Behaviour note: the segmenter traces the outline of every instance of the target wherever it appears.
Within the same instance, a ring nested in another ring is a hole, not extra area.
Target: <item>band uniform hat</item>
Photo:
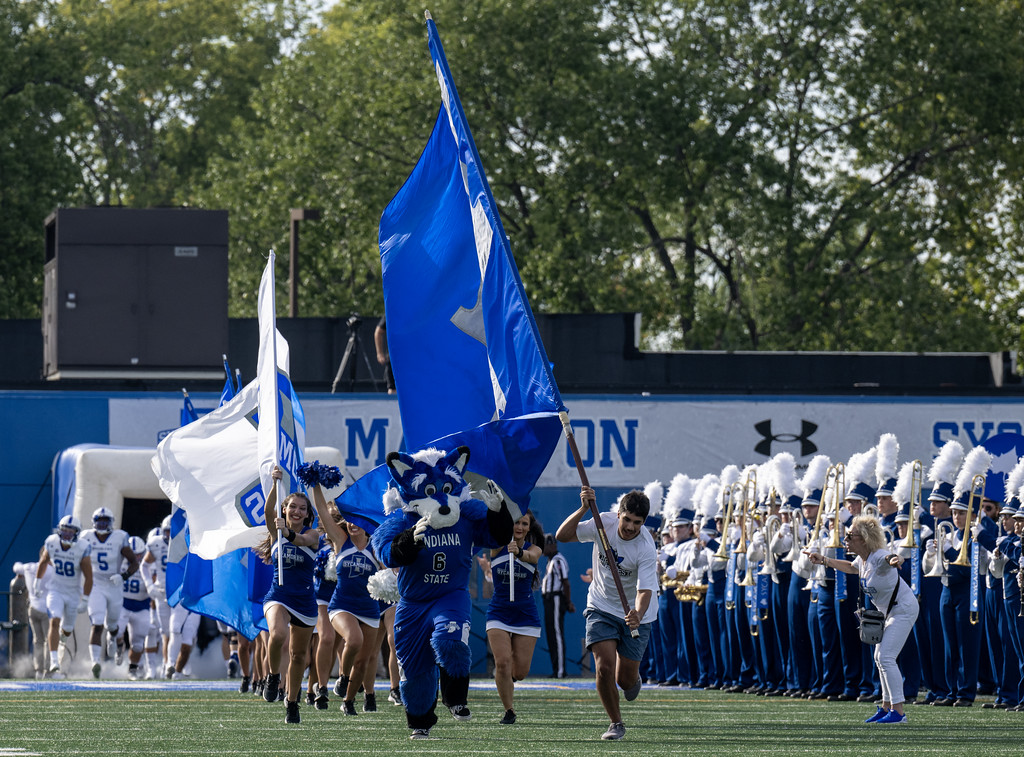
[[[900,505],[894,519],[894,522],[899,523],[905,523],[910,521],[910,502],[906,502]]]
[[[964,453],[962,445],[955,440],[949,440],[943,446],[933,461],[928,472],[928,478],[933,484],[933,489],[926,499],[933,501],[951,502],[953,498],[953,483],[956,473],[963,461]]]

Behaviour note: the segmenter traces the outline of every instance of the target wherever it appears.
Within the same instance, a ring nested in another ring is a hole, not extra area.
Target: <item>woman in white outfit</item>
[[[810,561],[851,574],[859,574],[862,590],[878,611],[885,613],[888,609],[894,591],[898,592],[885,621],[882,639],[875,647],[874,658],[880,677],[882,701],[875,714],[865,721],[886,724],[908,722],[903,707],[903,678],[897,664],[897,658],[909,635],[918,616],[919,606],[910,587],[898,577],[898,569],[904,558],[887,551],[880,521],[870,516],[859,516],[854,518],[846,536],[846,549],[857,557],[852,561],[829,558],[817,552],[809,553]]]

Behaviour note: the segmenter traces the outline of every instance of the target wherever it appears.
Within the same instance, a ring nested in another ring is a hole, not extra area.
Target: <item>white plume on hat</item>
[[[708,478],[708,482],[704,487],[701,493],[701,498],[699,511],[705,520],[713,519],[719,516],[721,509],[720,496],[721,488],[719,482],[718,477],[713,474],[707,474],[702,481]]]
[[[760,503],[765,501],[768,497],[773,486],[772,464],[772,460],[769,459],[757,466],[757,501]]]
[[[899,444],[896,436],[891,433],[885,433],[879,438],[875,468],[876,485],[881,486],[889,479],[897,476],[897,464],[899,449]]]
[[[795,459],[790,452],[781,452],[772,457],[772,471],[771,475],[772,483],[778,496],[783,502],[791,496],[797,493],[796,466]]]
[[[689,496],[689,502],[692,509],[699,514],[701,504],[705,495],[705,490],[710,486],[718,484],[718,476],[714,474],[708,473],[695,482]]]
[[[721,472],[719,478],[723,493],[730,487],[740,479],[740,471],[738,466],[730,464],[725,467]]]
[[[663,500],[665,492],[663,485],[660,481],[656,480],[645,485],[643,489],[644,493],[648,498],[650,503],[649,516],[658,516],[662,513]]]
[[[957,476],[954,486],[954,499],[964,493],[971,493],[974,475],[985,475],[991,465],[993,455],[984,448],[979,446],[973,448],[965,457],[961,468]]]
[[[901,506],[905,503],[910,502],[913,484],[913,477],[914,461],[908,461],[901,466],[897,478],[897,482],[893,489],[892,498],[897,504]]]
[[[687,475],[678,472],[673,478],[666,493],[664,503],[664,522],[669,523],[676,517],[689,501],[696,483]]]
[[[1004,498],[1007,502],[1013,497],[1020,499],[1020,494],[1022,486],[1024,486],[1024,457],[1021,457],[1009,474],[1006,481]]]
[[[826,455],[816,455],[810,462],[801,481],[801,486],[804,498],[816,489],[820,489],[824,490],[826,473],[831,464],[830,458]]]
[[[936,484],[941,483],[953,483],[954,478],[964,458],[963,446],[957,440],[949,440],[943,446],[933,461],[928,473],[928,480]]]
[[[857,483],[863,483],[871,485],[871,480],[876,465],[877,447],[872,447],[868,451],[853,454],[845,467],[846,488],[848,493]]]

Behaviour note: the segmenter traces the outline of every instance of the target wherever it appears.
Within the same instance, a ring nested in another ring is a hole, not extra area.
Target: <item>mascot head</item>
[[[430,526],[436,530],[454,525],[460,518],[460,503],[472,498],[472,490],[463,477],[463,472],[469,459],[469,447],[461,446],[447,454],[431,447],[411,455],[392,451],[387,457],[387,464],[396,487],[388,490],[384,500],[385,514],[399,509],[427,518]]]

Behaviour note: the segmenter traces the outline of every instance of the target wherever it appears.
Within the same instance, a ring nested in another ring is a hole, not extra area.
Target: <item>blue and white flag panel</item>
[[[441,439],[478,430],[470,445],[472,470],[492,477],[479,467],[512,470],[518,481],[495,479],[507,490],[517,485],[528,495],[562,433],[556,414],[564,409],[488,185],[433,22],[428,20],[429,43],[443,104],[426,148],[409,178],[385,210],[380,223],[380,243],[390,358],[396,381],[406,447],[412,451],[430,445],[447,448]],[[506,435],[505,421],[522,418],[521,425],[534,425],[528,450],[516,448],[518,430]],[[491,459],[494,453],[502,454],[501,462]]]
[[[282,481],[284,493],[295,491],[298,486],[296,471],[302,463],[302,451],[305,445],[305,421],[301,405],[291,383],[289,371],[290,361],[288,343],[276,328],[274,281],[275,254],[271,252],[261,280],[258,300],[259,346],[257,372],[257,383],[259,387],[258,410],[260,421],[258,431],[258,456],[260,477],[264,491],[269,491],[271,484],[271,469],[276,462],[285,472]]]
[[[256,382],[252,382],[229,402],[165,437],[153,458],[153,467],[162,489],[171,501],[182,508],[188,519],[191,535],[191,551],[200,557],[211,559],[236,549],[252,547],[267,533],[264,524],[264,497],[258,471],[256,406],[258,393]]]

